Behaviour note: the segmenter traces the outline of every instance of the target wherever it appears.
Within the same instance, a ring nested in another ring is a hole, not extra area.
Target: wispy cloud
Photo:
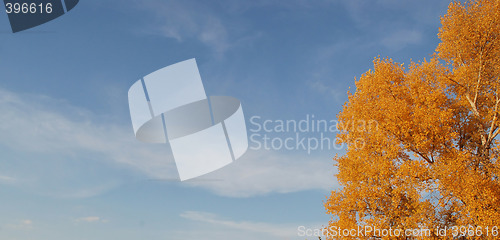
[[[102,182],[96,179],[94,184],[86,184],[79,188],[75,183],[75,178],[81,177],[83,169],[64,169],[65,166],[74,168],[80,164],[84,167],[90,163],[81,163],[90,160],[112,168],[121,168],[141,172],[150,177],[178,178],[173,160],[169,158],[170,152],[166,146],[151,145],[143,144],[135,140],[133,132],[129,126],[123,126],[101,120],[90,112],[70,105],[62,101],[43,96],[36,95],[18,94],[0,88],[0,122],[0,144],[14,151],[34,158],[15,161],[10,161],[10,170],[20,177],[24,173],[27,180],[19,184],[35,185],[43,187],[47,183],[40,179],[52,179],[57,176],[63,178],[55,181],[51,184],[56,187],[67,182],[72,185],[67,188],[68,192],[59,194],[65,197],[89,197],[116,186],[116,182]],[[14,183],[13,177],[3,176],[0,181]],[[50,159],[62,159],[60,163]],[[75,177],[69,174],[75,172]],[[40,164],[41,160],[46,164]],[[26,163],[34,163],[30,166]],[[50,169],[44,171],[44,167]]]
[[[63,192],[58,192],[58,197],[73,198],[83,198],[97,195],[118,185],[118,180],[98,181],[80,186],[74,184],[76,177],[86,179],[80,168],[73,169],[75,177],[67,173],[72,171],[61,166],[74,167],[78,161],[85,167],[85,157],[95,155],[97,167],[108,165],[116,169],[128,169],[135,172],[142,173],[144,177],[156,179],[178,179],[173,158],[166,145],[143,144],[135,140],[131,127],[107,122],[99,122],[92,113],[63,103],[48,97],[18,94],[0,89],[0,120],[2,124],[0,128],[0,144],[19,152],[30,154],[35,158],[63,157],[63,162],[52,163],[48,168],[57,168],[58,172],[51,170],[44,172],[36,167],[30,167],[29,176],[46,173],[41,179],[49,179],[55,174],[61,174],[60,178],[46,182],[32,179],[32,184],[41,187],[48,184],[54,187],[65,182],[69,184]],[[323,157],[296,154],[287,154],[274,151],[259,151],[249,150],[243,157],[230,165],[193,181],[182,182],[183,185],[207,189],[218,195],[234,197],[247,197],[272,193],[287,193],[314,189],[328,190],[335,186],[331,156],[327,154]],[[0,181],[14,181],[11,178],[4,176]],[[27,168],[25,163],[18,166]],[[106,171],[101,175],[108,175]]]
[[[33,227],[33,221],[29,219],[25,219],[23,220],[17,221],[17,222],[5,225],[6,230],[7,229],[16,230],[26,231],[24,230],[31,230]]]
[[[315,80],[317,81],[312,81],[308,82],[308,86],[313,90],[320,93],[321,94],[323,94],[337,102],[341,102],[342,100],[346,98],[347,94],[345,90],[346,89],[338,89],[331,86],[327,86],[326,84],[319,80]]]
[[[397,21],[410,21],[416,24],[435,24],[439,22],[439,17],[445,10],[450,1],[448,0],[425,0],[416,2],[412,1],[384,0],[362,1],[364,0],[341,0],[340,2],[344,7],[353,21],[356,23],[357,27],[365,27],[382,22],[390,22],[394,19],[394,15],[401,16]],[[429,7],[429,4],[434,4],[433,7]]]
[[[106,219],[102,219],[101,217],[95,216],[89,216],[87,217],[83,217],[75,219],[74,221],[78,223],[82,222],[91,223],[106,223],[110,221]]]
[[[437,33],[440,21],[440,16],[446,12],[446,7],[450,1],[446,0],[433,0],[417,1],[377,0],[372,1],[354,0],[342,0],[341,2],[349,15],[354,24],[352,24],[356,29],[362,31],[371,38],[366,41],[374,41],[388,49],[396,51],[404,48],[412,44],[421,44],[424,37],[423,32],[428,31],[431,29]],[[428,4],[433,4],[434,7],[430,8]]]
[[[246,21],[241,18],[241,13],[261,4],[248,4],[241,2],[222,2],[214,4],[203,1],[187,1],[161,0],[137,1],[134,10],[141,9],[147,13],[145,15],[148,20],[145,26],[141,26],[140,32],[155,35],[159,35],[176,40],[180,43],[196,41],[207,47],[215,53],[216,57],[222,56],[228,51],[237,47],[247,46],[262,37],[263,33],[257,29],[254,28],[250,21]]]
[[[411,30],[404,29],[393,32],[381,40],[381,43],[386,47],[394,50],[398,50],[403,48],[409,45],[422,43],[421,42],[423,37],[421,31],[415,30]]]
[[[137,6],[139,6],[151,13],[155,21],[154,26],[152,26],[152,32],[157,33],[169,38],[175,39],[180,42],[192,39],[195,39],[209,47],[219,54],[223,53],[231,46],[228,36],[228,31],[226,26],[221,19],[211,12],[211,8],[203,2],[177,1],[165,1],[154,0],[150,1],[140,1]]]
[[[333,161],[329,156],[320,157],[302,156],[299,154],[287,154],[270,151],[249,151],[240,159],[230,165],[192,181],[187,181],[191,186],[205,188],[219,195],[233,197],[248,197],[268,194],[273,192],[284,193],[295,192],[316,189],[326,191],[330,190],[336,186],[336,182],[333,176],[334,172]],[[208,182],[203,180],[208,178]]]
[[[0,183],[4,183],[9,184],[16,182],[18,180],[15,178],[3,175],[0,175]]]
[[[188,211],[179,215],[182,217],[189,220],[207,223],[220,227],[224,227],[244,232],[264,233],[265,234],[281,238],[288,237],[297,237],[297,226],[291,225],[283,225],[266,223],[262,222],[242,221],[236,221],[224,219],[212,213],[192,211]]]
[[[117,182],[107,182],[105,183],[96,185],[88,187],[83,187],[75,189],[71,191],[66,191],[58,194],[58,197],[72,199],[87,198],[95,196],[117,187],[120,184]]]

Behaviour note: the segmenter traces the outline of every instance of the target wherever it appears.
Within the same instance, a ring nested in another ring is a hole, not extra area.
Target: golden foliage
[[[337,179],[343,188],[332,192],[325,205],[328,213],[333,215],[327,230],[332,234],[327,239],[370,239],[375,236],[353,236],[333,237],[332,229],[356,229],[367,226],[380,229],[431,229],[431,236],[388,236],[381,239],[452,239],[453,227],[467,227],[481,230],[481,236],[476,232],[466,239],[500,239],[500,232],[494,237],[491,230],[495,226],[500,228],[500,164],[498,160],[500,153],[500,142],[496,141],[500,128],[500,0],[475,0],[466,3],[454,2],[450,4],[446,15],[442,17],[439,35],[441,42],[431,60],[410,64],[407,68],[389,59],[374,59],[374,68],[362,75],[356,83],[356,92],[349,95],[349,99],[339,116],[339,121],[349,122],[353,120],[376,121],[379,127],[357,131],[343,130],[339,137],[348,147],[346,154],[335,159],[338,170]],[[362,138],[365,143],[363,148],[354,148],[355,142]],[[435,230],[448,228],[446,237]]]

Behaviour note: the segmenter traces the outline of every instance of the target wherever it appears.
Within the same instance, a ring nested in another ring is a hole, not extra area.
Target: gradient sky
[[[407,64],[430,56],[438,43],[439,17],[445,13],[450,1],[352,0],[257,0],[253,1],[119,0],[82,0],[74,9],[60,18],[35,28],[15,34],[11,33],[6,12],[1,12],[0,20],[0,240],[98,240],[173,239],[244,240],[307,239],[297,236],[297,227],[302,225],[316,228],[327,225],[329,218],[322,205],[331,191],[337,188],[332,157],[343,152],[330,149],[315,150],[309,154],[303,150],[250,150],[241,158],[227,167],[193,180],[180,183],[168,145],[144,144],[135,140],[128,110],[127,90],[134,82],[157,69],[195,57],[207,94],[233,96],[241,101],[249,129],[254,128],[248,120],[257,115],[263,120],[301,120],[313,115],[315,119],[333,120],[347,99],[347,89],[355,90],[354,79],[371,68],[374,56],[388,57]],[[296,133],[268,133],[281,139]],[[318,132],[307,136],[318,137]]]

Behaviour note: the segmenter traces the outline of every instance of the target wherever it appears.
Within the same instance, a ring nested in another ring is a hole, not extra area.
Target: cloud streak
[[[10,177],[4,176],[0,178],[0,182],[18,183],[38,188],[50,183],[55,186],[67,184],[67,192],[58,194],[63,197],[73,197],[77,198],[93,196],[116,186],[116,180],[102,181],[99,177],[106,179],[106,171],[99,172],[93,169],[87,169],[90,163],[97,164],[101,167],[129,169],[153,177],[163,177],[178,178],[173,161],[169,157],[170,152],[166,146],[148,146],[135,140],[132,129],[125,126],[104,122],[90,112],[70,105],[62,101],[38,95],[17,94],[0,88],[0,122],[0,144],[11,150],[10,155],[17,156],[21,153],[25,156],[21,159],[3,159],[10,171],[24,180],[16,181]],[[74,182],[87,182],[89,177],[95,177],[94,184],[84,184],[79,187]],[[94,173],[102,176],[89,176]]]
[[[398,50],[404,48],[409,45],[413,45],[421,43],[423,38],[422,35],[421,31],[415,30],[409,30],[403,29],[394,32],[381,40],[382,44],[386,47],[394,50]]]
[[[195,181],[187,181],[191,186],[205,188],[219,195],[231,197],[248,197],[268,194],[273,192],[282,193],[288,193],[315,189],[316,190],[328,191],[337,185],[333,176],[334,172],[332,157],[312,157],[307,155],[301,156],[301,154],[288,154],[270,151],[248,151],[243,157],[230,165],[211,173],[201,177]],[[215,181],[202,181],[207,178],[210,179],[215,179]]]
[[[110,221],[106,219],[102,219],[101,217],[95,216],[87,216],[89,217],[84,217],[75,219],[74,221],[78,223],[81,222],[92,223],[96,223],[100,222],[101,223],[106,223]]]
[[[0,175],[0,183],[4,183],[9,184],[14,183],[18,180],[15,178],[3,175]]]
[[[220,227],[223,227],[233,229],[240,231],[257,233],[261,233],[272,236],[281,238],[297,236],[297,226],[291,225],[283,225],[273,224],[261,222],[243,221],[239,221],[225,220],[214,214],[205,212],[187,211],[179,215],[183,218],[195,221],[207,223]]]
[[[202,2],[196,3],[185,1],[163,1],[153,0],[148,2],[141,1],[136,4],[148,12],[152,12],[156,23],[153,27],[153,32],[158,33],[168,38],[171,38],[181,42],[191,39],[194,39],[213,49],[217,54],[223,54],[231,45],[228,38],[228,31],[226,26],[221,19],[211,12],[210,8]]]
[[[18,221],[15,223],[13,223],[5,225],[5,228],[8,229],[12,230],[25,231],[33,229],[33,221],[29,219],[26,219]]]
[[[90,112],[70,105],[62,101],[43,96],[19,94],[0,89],[0,122],[0,145],[6,146],[16,153],[22,153],[31,156],[32,160],[18,160],[10,170],[24,179],[21,173],[25,173],[28,184],[34,184],[34,188],[41,188],[40,192],[49,191],[44,185],[56,186],[62,184],[68,184],[58,193],[58,197],[71,198],[84,198],[94,196],[120,185],[120,179],[109,178],[105,166],[118,172],[124,169],[141,174],[145,177],[155,179],[178,179],[178,177],[170,150],[163,144],[156,145],[141,143],[134,138],[131,126],[122,126],[100,120]],[[330,155],[322,157],[296,154],[287,154],[274,151],[255,151],[249,150],[242,158],[226,167],[195,180],[179,183],[191,187],[206,189],[218,195],[232,197],[248,197],[273,193],[287,193],[315,189],[327,191],[335,185],[332,162]],[[0,182],[16,183],[15,179],[7,176],[0,176]],[[61,159],[55,162],[40,159]],[[28,164],[30,161],[43,167]],[[96,167],[87,167],[91,162]],[[74,182],[85,182],[81,186]],[[96,169],[105,169],[96,173]],[[40,169],[49,168],[45,172]]]

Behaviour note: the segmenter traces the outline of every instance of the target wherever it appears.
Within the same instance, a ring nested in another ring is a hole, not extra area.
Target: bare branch
[[[468,93],[466,93],[465,96],[469,103],[475,116],[479,118],[480,116],[480,114],[478,110],[477,109],[476,105],[471,99]],[[487,140],[484,134],[485,132],[484,128],[480,123],[479,127],[481,131],[480,135],[481,137],[481,142],[484,147],[487,142]]]

